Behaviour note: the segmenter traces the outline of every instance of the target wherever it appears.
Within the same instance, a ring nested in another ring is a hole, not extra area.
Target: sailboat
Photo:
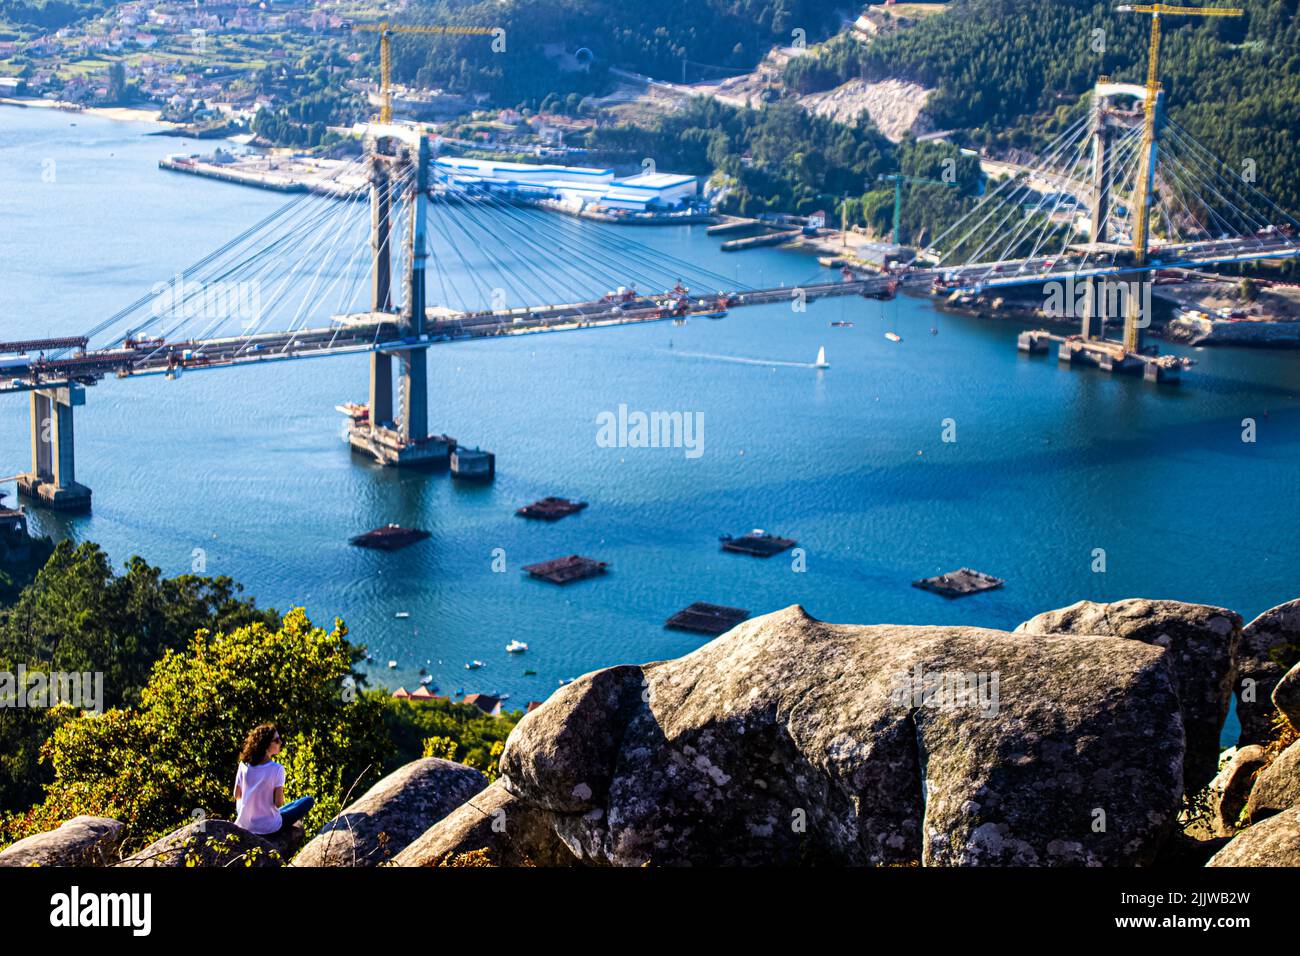
[[[816,360],[813,367],[817,369],[825,369],[830,367],[826,359],[826,354],[824,346],[819,348]]]

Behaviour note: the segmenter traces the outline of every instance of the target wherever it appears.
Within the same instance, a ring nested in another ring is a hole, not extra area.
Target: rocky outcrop
[[[1257,775],[1247,803],[1247,815],[1253,823],[1300,804],[1300,741],[1289,746]]]
[[[1300,598],[1267,610],[1243,628],[1238,660],[1238,674],[1235,690],[1237,697],[1237,713],[1241,726],[1238,744],[1265,743],[1270,739],[1275,710],[1270,696],[1285,673],[1300,662]]]
[[[518,723],[501,761],[504,784],[524,805],[552,813],[556,832],[580,860],[619,865],[835,863],[957,865],[1130,865],[1151,862],[1174,821],[1182,794],[1183,724],[1168,651],[1136,640],[1019,635],[971,627],[848,626],[822,623],[795,606],[745,623],[679,660],[597,671],[566,686]]]
[[[840,124],[853,125],[863,111],[868,114],[872,122],[886,138],[896,143],[908,135],[919,136],[936,131],[933,121],[924,109],[931,90],[911,81],[893,78],[875,81],[856,78],[827,91],[798,96],[799,103],[814,114],[827,117]]]
[[[1189,794],[1197,792],[1215,777],[1218,767],[1220,734],[1229,709],[1233,686],[1234,664],[1241,636],[1241,617],[1234,612],[1220,607],[1163,600],[1130,599],[1105,604],[1086,601],[1036,616],[1016,627],[1016,633],[1120,637],[1168,649],[1182,708],[1186,737],[1185,785]]]
[[[392,863],[399,866],[437,866],[463,853],[486,850],[492,863],[501,866],[573,866],[578,861],[554,832],[554,814],[529,806],[510,793],[498,782],[472,797],[469,801],[435,824],[393,858]]]
[[[1271,699],[1276,709],[1282,713],[1293,727],[1300,730],[1300,663],[1290,668],[1275,686],[1271,695]]]
[[[467,766],[436,758],[425,758],[406,765],[383,778],[361,797],[327,824],[293,859],[293,866],[346,866],[369,867],[385,862],[405,848],[429,828],[486,787],[487,779],[481,772]]]
[[[225,820],[203,820],[188,825],[164,837],[118,864],[129,867],[277,867],[283,864],[283,857],[270,842]]]
[[[1300,322],[1283,320],[1240,321],[1178,316],[1170,320],[1165,326],[1164,337],[1172,341],[1182,342],[1192,345],[1228,345],[1286,347],[1300,347]]]
[[[1208,862],[1209,867],[1300,867],[1300,805],[1252,826],[1237,835]]]
[[[1210,829],[1213,836],[1230,836],[1237,832],[1242,813],[1245,808],[1257,774],[1268,762],[1268,756],[1264,748],[1257,745],[1248,745],[1242,748],[1232,748],[1226,752],[1221,769],[1208,788]]]
[[[33,866],[75,867],[110,865],[117,860],[117,852],[123,836],[123,824],[109,817],[78,816],[66,821],[54,830],[30,836],[16,842],[0,853],[0,866],[22,867]]]

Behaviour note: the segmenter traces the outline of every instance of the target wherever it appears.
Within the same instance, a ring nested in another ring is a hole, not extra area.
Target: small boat
[[[849,328],[854,327],[854,323],[851,321],[839,320],[837,321],[833,321],[829,323],[831,327],[844,328]]]
[[[814,368],[821,369],[825,369],[830,367],[826,359],[826,354],[824,346],[819,348],[816,361],[814,364]]]
[[[536,676],[537,672],[533,669],[530,668],[523,671],[523,676]]]
[[[901,342],[902,338],[896,332],[890,331],[885,333],[885,337],[889,340],[893,342]]]
[[[575,678],[563,678],[558,681],[559,686],[564,686],[572,682]]]
[[[410,617],[410,612],[400,611],[399,612],[395,612],[394,617],[397,619],[406,619]]]
[[[395,669],[398,665],[396,660],[390,660],[388,663],[388,667],[391,669]]]
[[[517,640],[512,640],[505,648],[508,653],[521,653],[528,650],[528,644]]]
[[[465,664],[466,669],[472,670],[480,668],[484,666],[484,662],[477,660],[473,660]]]
[[[937,335],[940,331],[935,327],[931,327],[929,331],[931,335]]]
[[[509,692],[504,694],[498,694],[498,699],[503,702],[510,699],[511,694],[510,696]]]
[[[456,696],[464,696],[464,691],[463,687],[461,688],[457,688],[456,693],[455,691]]]
[[[431,676],[428,675],[420,677],[419,682],[423,685],[427,686],[431,684],[433,679]]]

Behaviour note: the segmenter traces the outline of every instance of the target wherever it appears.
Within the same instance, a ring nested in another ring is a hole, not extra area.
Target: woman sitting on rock
[[[233,793],[237,810],[236,825],[255,834],[269,836],[290,828],[310,811],[314,803],[313,796],[304,796],[284,805],[285,769],[271,758],[281,753],[282,741],[275,724],[265,723],[254,728],[247,737],[242,749]]]

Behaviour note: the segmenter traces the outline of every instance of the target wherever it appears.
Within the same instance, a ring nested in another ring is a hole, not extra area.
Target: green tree
[[[115,574],[104,551],[89,541],[75,547],[65,540],[53,548],[48,560],[12,606],[0,610],[0,670],[14,672],[20,664],[33,671],[102,673],[105,708],[135,704],[155,662],[169,649],[184,647],[199,629],[230,630],[257,620],[276,627],[280,616],[240,596],[240,587],[229,578],[186,575],[168,579],[141,558],[130,558],[123,574]],[[0,811],[26,808],[41,797],[43,784],[52,779],[49,768],[38,763],[40,747],[56,726],[73,713],[65,708],[54,711],[0,708]]]
[[[393,749],[383,730],[381,706],[375,697],[357,692],[358,677],[351,669],[363,652],[347,640],[347,629],[338,619],[330,632],[313,625],[302,608],[296,608],[277,627],[258,621],[227,632],[199,631],[182,651],[168,650],[155,666],[137,707],[112,709],[99,716],[83,716],[63,722],[43,749],[55,772],[43,805],[11,821],[0,836],[13,839],[81,813],[110,816],[126,824],[131,845],[139,845],[190,821],[196,813],[218,818],[233,817],[232,785],[240,747],[249,729],[262,722],[276,722],[284,739],[289,797],[312,792],[318,802],[306,825],[313,829],[337,813],[351,788],[374,780]]]

